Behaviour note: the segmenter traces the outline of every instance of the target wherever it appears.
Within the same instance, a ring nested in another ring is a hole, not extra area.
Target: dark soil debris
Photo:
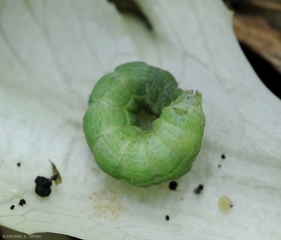
[[[51,187],[52,183],[50,179],[40,176],[37,176],[36,180],[35,178],[35,182],[38,186],[39,185],[43,187]]]
[[[22,198],[19,202],[19,205],[24,206],[22,205],[26,204],[26,201],[23,199]]]
[[[170,190],[176,190],[177,186],[178,186],[177,182],[173,181],[169,183],[169,186]]]
[[[36,194],[42,197],[46,197],[50,195],[51,191],[51,188],[43,187],[39,185],[36,185],[35,190]]]
[[[37,178],[35,180],[36,185],[35,190],[36,194],[42,197],[46,197],[50,195],[51,191],[51,188],[50,188],[52,184],[52,181],[49,179],[41,176],[37,176]]]
[[[50,179],[51,180],[56,181],[58,178],[58,174],[53,175]]]

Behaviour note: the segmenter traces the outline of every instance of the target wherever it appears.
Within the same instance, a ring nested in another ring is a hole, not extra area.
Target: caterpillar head
[[[188,105],[197,106],[202,106],[202,94],[196,90],[197,91],[190,90],[186,90],[188,91],[185,91],[178,97],[176,101],[188,104]]]
[[[184,91],[172,104],[173,107],[175,111],[178,115],[182,115],[182,114],[186,113],[189,106],[192,106],[196,108],[202,109],[202,94],[196,90],[197,91],[190,90],[186,90],[188,91]]]

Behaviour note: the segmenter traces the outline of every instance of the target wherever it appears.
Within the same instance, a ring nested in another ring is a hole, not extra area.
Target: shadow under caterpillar
[[[179,89],[173,76],[168,72],[155,67],[149,66],[142,62],[133,62],[119,65],[114,72],[105,75],[96,83],[89,100],[89,107],[84,117],[83,127],[87,142],[100,168],[115,178],[140,187],[145,187],[181,177],[190,170],[194,161],[200,150],[205,124],[205,116],[202,109],[202,95],[197,91],[190,90],[184,91]],[[139,126],[137,116],[138,111],[141,107],[158,117],[152,124],[150,129],[145,130]]]

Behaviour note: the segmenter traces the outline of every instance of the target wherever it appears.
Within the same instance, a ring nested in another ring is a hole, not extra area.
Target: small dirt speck
[[[196,188],[194,189],[194,193],[198,194],[202,193],[201,192],[204,188],[205,187],[201,184]]]

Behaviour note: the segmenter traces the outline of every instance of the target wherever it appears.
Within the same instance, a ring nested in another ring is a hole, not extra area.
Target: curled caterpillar
[[[147,65],[142,62],[132,62],[118,66],[115,71],[102,77],[94,87],[89,100],[89,107],[84,117],[83,127],[87,142],[100,168],[115,178],[140,187],[145,187],[181,177],[190,170],[195,159],[199,152],[204,131],[205,121],[205,116],[202,110],[202,95],[197,91],[184,91],[178,88],[175,79],[169,72]],[[152,128],[145,130],[139,126],[137,115],[140,108],[144,108],[158,118],[152,122]]]

